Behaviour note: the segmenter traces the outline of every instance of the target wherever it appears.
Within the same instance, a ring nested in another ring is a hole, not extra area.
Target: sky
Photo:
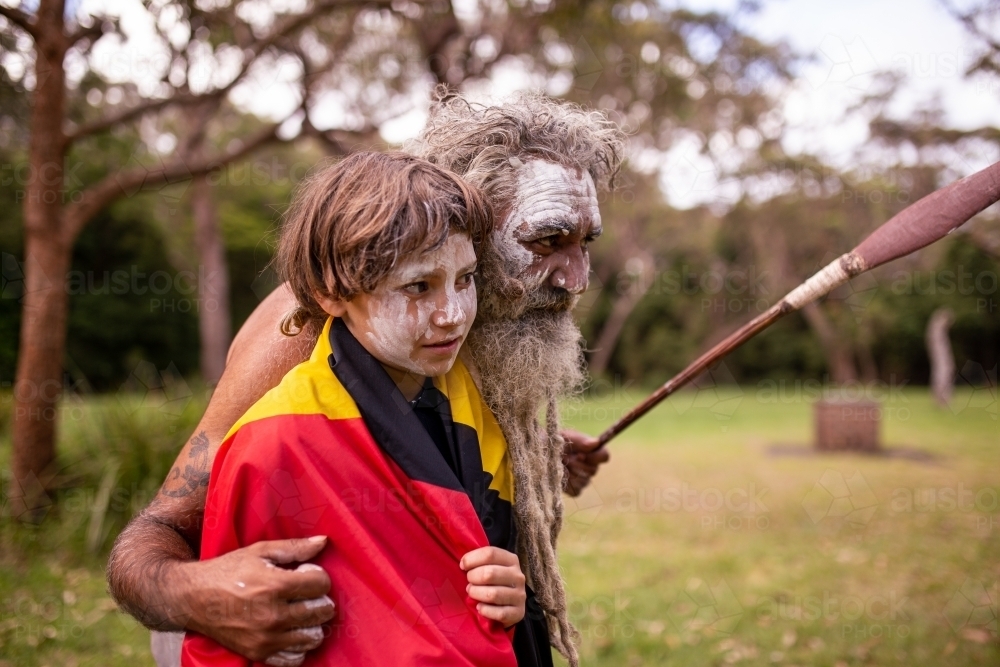
[[[919,108],[938,105],[944,113],[944,125],[960,129],[1000,125],[1000,82],[966,78],[964,74],[976,51],[965,29],[935,0],[764,0],[762,10],[740,18],[741,27],[766,42],[785,41],[798,53],[812,58],[801,66],[790,89],[780,92],[779,101],[787,127],[782,139],[789,154],[810,153],[835,166],[849,169],[860,159],[877,159],[877,154],[864,152],[868,135],[866,119],[845,111],[875,85],[875,74],[888,70],[904,74],[904,84],[889,112],[895,119],[906,120]],[[669,202],[680,209],[706,203],[729,203],[738,195],[716,179],[698,145],[683,142],[660,159],[662,188]],[[398,142],[418,132],[426,117],[423,107],[399,119],[384,130],[384,138]],[[500,68],[491,87],[476,92],[492,98],[526,86],[524,72]],[[732,13],[740,0],[660,0],[663,7]],[[952,161],[955,172],[964,176],[1000,159],[1000,154],[956,155]]]
[[[948,125],[962,130],[986,125],[1000,126],[1000,83],[966,79],[963,75],[974,55],[973,44],[963,27],[950,16],[938,0],[766,0],[761,12],[741,20],[745,29],[765,41],[786,41],[799,53],[814,55],[815,60],[799,72],[799,80],[782,101],[786,119],[795,130],[789,136],[788,150],[824,153],[835,161],[843,161],[866,136],[862,121],[843,122],[845,107],[871,87],[873,72],[891,70],[907,75],[899,100],[890,110],[896,118],[904,119],[918,106],[931,102],[941,105]],[[737,0],[684,0],[678,4],[691,9],[733,11]]]
[[[905,74],[905,84],[889,113],[897,119],[906,119],[922,106],[934,103],[942,108],[946,126],[965,129],[987,125],[1000,126],[1000,82],[964,78],[964,73],[974,54],[973,43],[961,25],[948,14],[939,0],[763,0],[761,11],[739,18],[743,28],[766,42],[787,41],[797,53],[813,57],[799,68],[793,86],[777,95],[786,121],[785,148],[790,154],[807,153],[818,155],[838,168],[852,167],[852,161],[877,160],[877,154],[863,155],[868,130],[865,119],[844,111],[874,85],[875,73],[891,70]],[[695,144],[683,144],[661,158],[664,192],[672,205],[683,208],[719,199],[722,188],[711,176],[704,178],[704,158]],[[298,70],[276,64],[268,70],[268,81],[237,87],[233,100],[258,114],[282,118],[296,106],[295,95],[260,94],[282,79],[294,82]],[[86,0],[82,5],[118,10],[131,37],[128,48],[140,54],[154,47],[141,36],[150,33],[149,18],[136,0]],[[414,109],[385,124],[381,130],[384,139],[397,144],[419,132],[426,120],[427,91],[415,91]],[[472,90],[477,97],[495,98],[537,84],[516,66],[498,66],[490,84]],[[740,0],[659,0],[664,7],[732,13]],[[336,90],[315,109],[314,120],[319,127],[335,125],[344,117]],[[1000,155],[985,154],[959,157],[956,171],[965,175],[999,159]],[[226,79],[237,65],[207,73],[203,85],[213,78]],[[453,0],[461,17],[473,10],[475,0]],[[108,62],[114,63],[122,45],[107,44]],[[159,76],[140,76],[137,83],[151,85]],[[157,69],[155,54],[149,52],[150,73]],[[701,178],[697,187],[692,187],[691,178]],[[977,0],[952,0],[964,4]],[[142,61],[135,54],[130,62]]]

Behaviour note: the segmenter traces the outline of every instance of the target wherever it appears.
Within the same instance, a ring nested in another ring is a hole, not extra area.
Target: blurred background
[[[250,0],[182,2],[0,0],[0,450],[4,511],[0,525],[0,665],[150,664],[146,632],[118,612],[104,591],[103,562],[117,532],[154,494],[221,374],[231,336],[276,283],[270,263],[280,219],[297,182],[318,162],[361,149],[391,149],[421,131],[435,86],[446,86],[485,103],[529,88],[604,111],[630,134],[628,158],[613,191],[599,195],[606,234],[591,248],[592,283],[578,311],[593,381],[584,396],[563,408],[567,423],[595,435],[655,387],[913,201],[1000,159],[1000,2],[977,0],[811,3],[804,0],[662,2]],[[866,274],[750,341],[615,442],[612,460],[584,495],[570,503],[562,553],[586,664],[1000,664],[997,635],[1000,457],[996,388],[1000,327],[1000,215],[995,205],[937,244]],[[814,403],[823,398],[871,401],[880,454],[822,454],[815,449]],[[14,389],[31,394],[48,428],[14,432]],[[36,500],[28,514],[12,511],[12,498],[31,491]]]

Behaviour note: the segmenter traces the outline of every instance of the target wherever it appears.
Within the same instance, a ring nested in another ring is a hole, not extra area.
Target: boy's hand
[[[521,570],[517,556],[509,551],[494,547],[484,547],[465,554],[460,562],[461,569],[466,572],[468,581],[467,592],[470,597],[478,602],[477,609],[482,616],[502,623],[504,628],[509,628],[520,621],[525,615],[525,577]]]

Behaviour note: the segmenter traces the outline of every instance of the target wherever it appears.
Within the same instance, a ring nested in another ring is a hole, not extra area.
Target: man
[[[602,232],[596,187],[609,186],[620,165],[624,135],[603,115],[529,94],[507,104],[482,108],[455,96],[438,102],[422,135],[408,145],[407,150],[455,172],[482,189],[491,200],[500,224],[494,235],[496,253],[481,258],[480,313],[462,353],[508,441],[518,497],[519,546],[533,576],[531,583],[548,621],[553,645],[573,662],[577,659],[554,549],[563,516],[559,488],[577,494],[607,457],[590,437],[558,430],[557,399],[583,382],[580,336],[570,312],[587,285],[589,262],[586,246]],[[247,657],[277,665],[295,665],[324,639],[319,626],[334,617],[327,573],[304,566],[295,570],[272,566],[308,561],[326,546],[324,538],[259,543],[212,560],[196,561],[208,477],[214,454],[232,424],[294,365],[306,359],[320,332],[304,317],[304,332],[290,339],[279,332],[279,321],[298,306],[284,285],[264,300],[235,337],[225,371],[196,432],[180,454],[156,498],[119,536],[107,567],[111,593],[122,607],[150,628],[165,630],[192,629]],[[171,644],[164,649],[171,658],[177,649]],[[538,421],[539,408],[545,408],[544,424]]]

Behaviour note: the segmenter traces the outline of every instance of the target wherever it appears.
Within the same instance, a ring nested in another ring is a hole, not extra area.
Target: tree
[[[533,68],[547,83],[549,91],[585,105],[601,108],[630,132],[631,155],[615,192],[603,208],[613,223],[606,226],[607,239],[592,248],[593,267],[603,283],[599,306],[584,327],[593,329],[591,371],[600,375],[608,366],[627,319],[652,286],[657,270],[704,233],[696,219],[666,205],[661,189],[686,206],[709,203],[718,213],[736,201],[732,175],[751,157],[776,145],[780,135],[772,118],[775,103],[770,93],[790,81],[789,65],[795,60],[786,46],[764,44],[738,28],[738,17],[712,12],[698,13],[680,9],[670,11],[655,2],[618,3],[597,0],[581,5],[557,2],[550,11],[521,18],[539,39],[530,50]]]
[[[193,3],[164,0],[147,4],[154,26],[153,36],[168,54],[168,65],[153,81],[113,80],[95,67],[94,46],[99,41],[126,38],[114,17],[68,17],[63,0],[41,0],[34,12],[0,5],[5,40],[30,39],[21,85],[31,99],[28,138],[29,177],[24,185],[24,294],[15,387],[11,497],[30,509],[33,496],[48,482],[55,456],[55,430],[65,344],[68,296],[63,284],[75,239],[93,216],[118,198],[200,176],[247,155],[268,142],[309,134],[341,149],[353,141],[371,140],[377,126],[363,122],[347,128],[317,129],[311,119],[309,101],[352,47],[355,58],[370,58],[372,50],[354,43],[356,34],[368,40],[381,31],[383,48],[401,21],[378,11],[389,3],[316,0],[300,11],[273,12],[263,5],[250,12],[239,6],[205,10]],[[67,162],[79,164],[88,144],[109,131],[152,129],[158,133],[193,109],[206,109],[203,119],[187,129],[192,136],[204,132],[221,111],[232,107],[231,93],[276,62],[290,62],[300,75],[287,86],[299,99],[292,112],[276,122],[265,122],[254,135],[242,137],[220,152],[165,153],[161,158],[148,152],[85,185],[68,176]],[[117,91],[123,102],[106,104],[96,112],[83,100],[89,89]],[[382,76],[383,82],[394,94],[405,88],[410,77]],[[278,133],[284,123],[301,122],[301,132]],[[388,95],[369,96],[368,105],[385,105]],[[67,76],[69,63],[84,69],[84,76]],[[206,81],[196,75],[199,67],[218,74]],[[363,16],[369,26],[354,25]]]

